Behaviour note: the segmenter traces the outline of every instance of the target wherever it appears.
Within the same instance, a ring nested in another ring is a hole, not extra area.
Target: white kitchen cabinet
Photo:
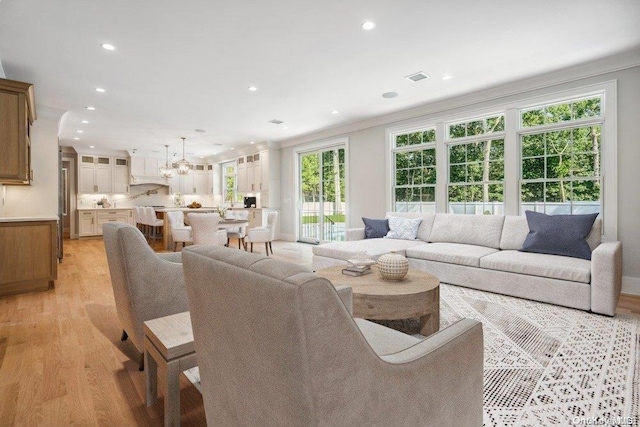
[[[267,150],[260,152],[260,178],[259,187],[258,187],[260,191],[268,190],[269,186],[269,155]]]
[[[129,160],[126,158],[114,158],[114,169],[113,176],[114,174],[113,185],[113,193],[129,193]]]
[[[79,211],[79,237],[87,236],[91,236],[95,235],[95,211]]]
[[[243,156],[237,159],[236,173],[237,181],[237,191],[240,193],[245,193],[249,192],[250,186],[248,186],[247,175],[247,170],[246,157]]]
[[[128,211],[122,210],[118,210],[100,209],[95,211],[96,219],[96,226],[95,235],[102,235],[102,224],[109,222],[120,222],[129,223]]]
[[[112,157],[100,156],[80,155],[79,160],[79,193],[111,193],[113,188],[112,184],[113,174]]]
[[[261,151],[261,152],[241,157],[237,161],[237,168],[238,192],[243,193],[255,193],[268,189],[269,174],[268,155],[268,151]]]
[[[208,194],[213,194],[213,170],[214,166],[213,164],[209,164],[207,165],[206,166],[206,170],[205,193]]]
[[[193,191],[194,194],[206,194],[206,180],[207,176],[206,165],[202,164],[193,164],[194,168],[193,173],[194,176]]]

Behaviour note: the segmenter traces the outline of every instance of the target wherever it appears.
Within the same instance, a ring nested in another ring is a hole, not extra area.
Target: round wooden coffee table
[[[427,336],[439,331],[439,279],[431,274],[411,268],[403,280],[398,282],[386,281],[381,278],[375,268],[372,273],[361,276],[353,276],[342,274],[342,270],[346,266],[335,266],[315,271],[318,275],[331,281],[334,286],[345,285],[352,287],[353,297],[353,317],[377,320],[391,320],[413,318],[420,317],[420,334]]]

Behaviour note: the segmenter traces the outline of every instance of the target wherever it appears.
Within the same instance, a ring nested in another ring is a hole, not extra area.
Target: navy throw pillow
[[[381,238],[385,236],[390,230],[389,226],[388,219],[371,219],[362,217],[365,227],[365,239],[370,238]]]
[[[581,215],[551,215],[530,211],[525,212],[530,231],[524,241],[521,251],[565,256],[591,260],[591,250],[586,240],[598,215],[597,213]]]

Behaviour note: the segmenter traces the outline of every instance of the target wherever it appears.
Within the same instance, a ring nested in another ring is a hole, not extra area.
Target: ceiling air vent
[[[279,125],[283,123],[283,121],[277,119],[273,119],[268,122],[274,124]]]
[[[428,78],[430,77],[423,72],[421,71],[407,76],[404,78],[413,82],[417,82],[423,80],[430,79]]]

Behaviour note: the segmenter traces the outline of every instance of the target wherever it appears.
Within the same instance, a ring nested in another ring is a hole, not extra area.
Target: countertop
[[[97,211],[118,210],[131,210],[134,208],[132,207],[119,207],[115,208],[111,207],[112,208],[79,208],[76,210],[81,211]]]
[[[32,216],[26,216],[4,217],[0,217],[0,222],[25,222],[48,221],[58,221],[58,216],[52,215],[36,215]]]

